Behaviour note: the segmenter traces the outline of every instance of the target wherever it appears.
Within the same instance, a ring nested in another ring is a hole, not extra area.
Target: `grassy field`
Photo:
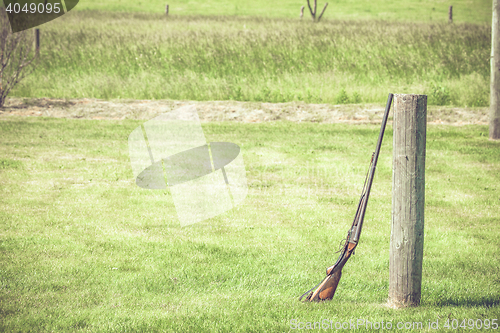
[[[330,3],[323,17],[327,19],[347,20],[370,19],[393,21],[421,21],[448,22],[448,6],[453,5],[454,22],[485,23],[491,22],[491,0],[457,0],[446,2],[435,0],[401,0],[397,1],[391,0],[360,0],[356,1],[348,0],[338,0]],[[185,0],[163,1],[155,0],[144,2],[125,0],[109,0],[104,2],[96,0],[83,0],[78,4],[75,10],[92,10],[130,12],[165,13],[165,3],[169,3],[169,13],[176,15],[226,15],[292,18],[299,18],[300,6],[306,6],[305,17],[309,18],[306,0],[279,0],[271,2],[262,0],[257,0],[244,2],[232,0],[210,0],[206,1],[192,0]],[[318,13],[321,11],[326,1],[318,1]]]
[[[142,121],[110,121],[7,117],[0,119],[0,332],[87,332],[264,332],[295,331],[293,323],[366,321],[411,324],[415,331],[444,331],[446,322],[453,328],[453,319],[462,320],[500,321],[500,143],[489,141],[487,126],[429,126],[427,140],[425,240],[421,307],[397,310],[385,306],[388,290],[392,171],[392,128],[387,129],[363,230],[363,236],[354,257],[347,264],[337,293],[333,301],[319,304],[300,304],[298,297],[322,279],[350,225],[380,126],[278,122],[255,124],[216,122],[202,124],[207,141],[229,141],[241,146],[249,185],[248,197],[240,206],[219,216],[181,229],[169,190],[147,191],[135,186],[128,155],[127,137]],[[172,15],[164,17],[165,2],[97,1],[87,0],[63,17],[42,26],[41,58],[36,71],[12,92],[19,97],[200,100],[222,100],[323,103],[384,103],[388,93],[426,93],[433,105],[488,106],[489,77],[491,1],[340,1],[330,4],[320,24],[298,19],[299,8],[306,2],[181,1],[169,2]],[[455,24],[447,24],[448,5],[454,5]],[[428,323],[438,321],[440,330],[428,329]]]
[[[152,332],[266,332],[293,331],[292,321],[309,322],[325,319],[340,323],[358,319],[396,323],[423,322],[423,328],[414,331],[437,331],[427,329],[428,321],[438,321],[442,332],[447,319],[500,319],[500,245],[498,228],[500,212],[500,143],[488,141],[487,126],[429,126],[427,141],[425,245],[424,249],[422,303],[418,308],[395,310],[384,307],[388,292],[389,245],[391,216],[392,153],[392,128],[387,128],[360,244],[355,255],[346,266],[337,294],[331,302],[319,304],[302,304],[296,298],[324,277],[324,270],[337,257],[333,254],[350,225],[379,129],[379,125],[315,124],[280,122],[262,124],[220,123],[202,124],[208,141],[230,141],[241,146],[246,166],[250,194],[242,205],[215,218],[184,228],[180,227],[169,191],[146,191],[135,186],[128,159],[127,136],[141,121],[100,121],[10,117],[0,120],[0,331],[111,332],[137,331]]]
[[[489,102],[489,89],[490,25],[484,24],[460,23],[456,24],[395,22],[374,20],[343,21],[337,20],[326,20],[316,24],[295,19],[277,18],[205,16],[173,16],[167,19],[163,14],[75,11],[42,26],[42,40],[41,61],[35,73],[22,82],[12,94],[19,97],[164,99],[183,100],[227,100],[281,102],[296,101],[334,104],[384,102],[388,92],[401,93],[421,93],[429,95],[429,105],[487,106]]]

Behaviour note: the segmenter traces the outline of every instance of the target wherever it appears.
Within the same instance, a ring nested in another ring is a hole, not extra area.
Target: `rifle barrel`
[[[393,98],[393,94],[389,93],[384,115],[375,152],[374,154],[367,185],[366,196],[363,201],[360,217],[353,240],[354,244],[358,242],[360,236],[365,214],[366,209],[371,188],[379,155],[387,121],[391,104]]]

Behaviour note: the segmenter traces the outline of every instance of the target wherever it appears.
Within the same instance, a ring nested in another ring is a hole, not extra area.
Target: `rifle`
[[[317,285],[302,295],[299,299],[300,301],[307,293],[306,301],[316,301],[329,300],[333,298],[341,277],[341,272],[343,267],[353,253],[359,241],[367,205],[377,163],[389,112],[393,97],[393,93],[389,93],[387,102],[376,149],[372,156],[369,170],[366,176],[363,188],[356,213],[351,227],[348,232],[340,251],[341,253],[335,264],[327,268],[326,273],[327,276]]]

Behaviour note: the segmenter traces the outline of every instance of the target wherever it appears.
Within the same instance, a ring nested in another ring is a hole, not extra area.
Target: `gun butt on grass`
[[[327,275],[320,285],[306,300],[311,301],[319,301],[328,300],[332,299],[337,289],[342,273],[340,269],[332,275]]]

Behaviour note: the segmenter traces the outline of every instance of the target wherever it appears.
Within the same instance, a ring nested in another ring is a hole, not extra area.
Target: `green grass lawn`
[[[35,73],[27,78],[12,92],[12,96],[25,97],[196,100],[200,101],[225,100],[279,102],[302,101],[309,103],[345,104],[350,103],[384,103],[388,92],[428,94],[430,105],[488,106],[490,65],[491,29],[489,24],[385,21],[375,20],[325,20],[318,24],[287,18],[208,16],[174,16],[167,18],[163,14],[84,11],[74,11],[41,27],[41,59]]]
[[[0,331],[91,332],[263,332],[292,331],[291,320],[310,322],[326,319],[338,322],[361,319],[377,322],[422,322],[427,332],[427,322],[439,320],[441,331],[447,319],[500,319],[500,245],[498,228],[500,220],[500,143],[489,141],[487,126],[429,126],[427,139],[425,235],[421,307],[397,310],[384,307],[388,294],[392,169],[392,129],[388,127],[382,148],[361,240],[355,255],[347,264],[337,293],[332,301],[318,304],[301,304],[297,297],[322,279],[326,268],[337,258],[334,252],[350,226],[379,129],[379,125],[301,124],[282,122],[247,124],[225,122],[202,124],[207,141],[228,141],[240,145],[246,166],[249,195],[240,206],[219,216],[181,229],[169,190],[149,191],[138,188],[134,183],[128,157],[127,136],[141,121],[100,121],[10,117],[0,120]]]

